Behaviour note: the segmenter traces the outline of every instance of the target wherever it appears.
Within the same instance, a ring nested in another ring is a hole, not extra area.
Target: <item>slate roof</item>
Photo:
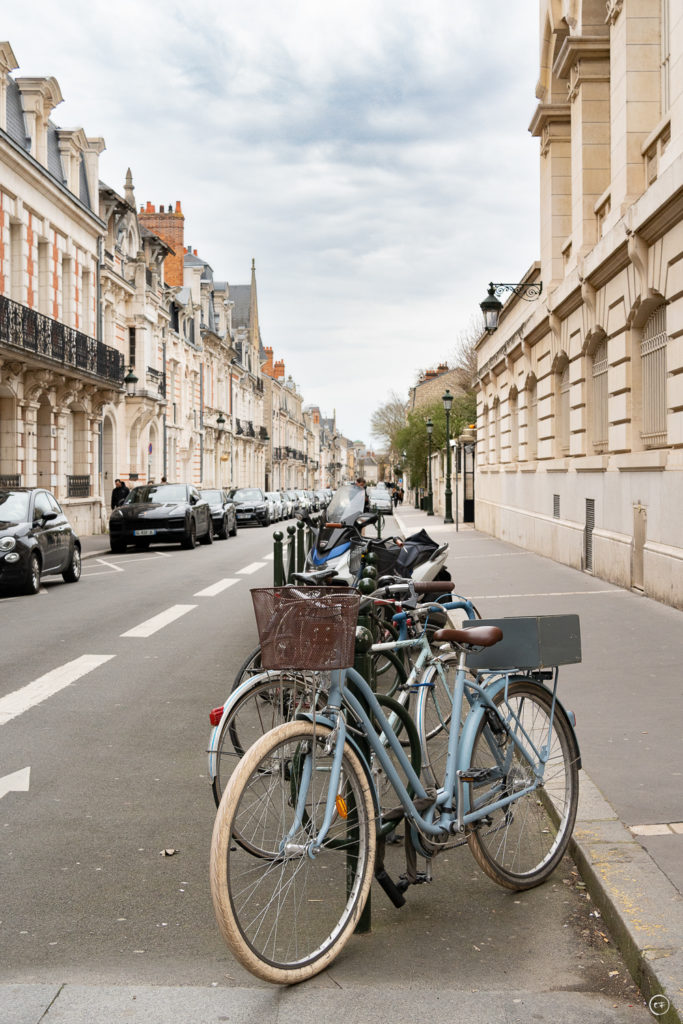
[[[232,325],[236,328],[244,327],[245,328],[249,327],[250,319],[251,289],[251,285],[231,285],[229,295],[234,304],[232,315]]]

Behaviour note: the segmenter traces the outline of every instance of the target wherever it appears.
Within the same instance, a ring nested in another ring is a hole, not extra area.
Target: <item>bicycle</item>
[[[581,659],[576,615],[535,620],[539,639],[544,621],[555,619],[551,633],[573,631],[574,643],[558,644],[552,690],[537,676],[546,669],[548,644],[541,655],[496,669],[497,679],[486,685],[486,669],[476,677],[468,676],[468,658],[474,652],[487,652],[503,640],[504,632],[494,624],[440,630],[435,637],[457,648],[457,669],[448,726],[448,752],[442,784],[430,788],[421,781],[366,680],[340,662],[352,660],[352,643],[330,655],[331,684],[324,712],[305,713],[261,737],[240,761],[222,798],[214,826],[211,849],[211,889],[218,925],[233,954],[250,972],[267,981],[289,984],[310,978],[331,963],[349,939],[363,909],[374,874],[395,905],[401,905],[406,887],[419,880],[415,867],[416,855],[424,856],[430,880],[432,860],[442,850],[466,839],[477,862],[493,880],[511,889],[532,888],[550,875],[564,855],[576,817],[580,755],[571,717],[557,699],[559,664]],[[383,822],[367,750],[382,764],[399,804],[384,817],[406,821],[407,873],[396,885],[384,871],[382,841],[377,829]],[[304,635],[327,602],[320,594],[312,600],[303,589],[298,627]],[[347,728],[345,705],[363,727],[362,741]],[[355,619],[338,615],[339,631],[352,641]],[[279,650],[285,663],[297,653],[282,643]],[[470,708],[462,724],[459,712],[466,699]],[[511,629],[505,657],[515,652]],[[297,616],[289,607],[289,631]],[[270,628],[277,634],[279,625],[271,616]]]

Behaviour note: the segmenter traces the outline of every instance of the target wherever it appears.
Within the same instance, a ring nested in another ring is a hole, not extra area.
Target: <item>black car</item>
[[[213,543],[213,526],[208,502],[202,498],[197,488],[192,485],[181,483],[170,483],[139,486],[133,488],[122,503],[112,511],[109,522],[110,547],[114,553],[124,551],[127,545],[132,543],[139,548],[147,548],[152,542],[180,542],[183,547],[193,550],[197,539],[206,544]]]
[[[81,546],[80,541],[54,496],[43,488],[12,488],[0,487],[0,585],[18,585],[25,593],[34,594],[39,592],[41,575],[61,573],[65,582],[77,582],[81,575]]]
[[[234,537],[237,533],[236,508],[233,502],[229,499],[226,490],[211,488],[199,490],[201,497],[209,503],[211,516],[213,524],[214,538],[219,539],[226,539],[229,535]]]
[[[263,490],[259,488],[238,488],[228,492],[229,499],[235,504],[238,523],[254,522],[264,526],[270,525],[271,521],[268,502]]]

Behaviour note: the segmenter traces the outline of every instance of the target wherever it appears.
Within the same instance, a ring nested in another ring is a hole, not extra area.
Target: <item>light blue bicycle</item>
[[[504,636],[499,627],[473,623],[470,629],[442,629],[435,638],[453,645],[459,653],[449,716],[443,727],[446,748],[442,776],[427,783],[417,774],[368,683],[351,668],[332,672],[326,708],[277,727],[257,741],[238,764],[222,798],[214,826],[211,855],[211,887],[218,924],[235,957],[251,972],[268,981],[290,984],[307,979],[328,966],[350,938],[366,902],[373,874],[398,907],[406,887],[419,879],[415,866],[416,855],[426,858],[426,878],[431,878],[432,859],[441,851],[466,839],[479,865],[492,879],[514,890],[535,887],[552,873],[566,850],[576,817],[580,755],[571,717],[557,699],[558,669],[537,671],[544,655],[524,653],[521,669],[468,672],[467,662],[473,651],[493,652]],[[299,612],[290,604],[281,619],[271,616],[270,628],[284,660],[292,661],[287,638],[301,651],[307,637],[335,644],[333,624],[355,634],[354,611],[345,620],[342,606],[354,597],[302,589]],[[395,884],[384,871],[382,826],[404,818],[409,837],[406,876]],[[397,798],[393,809],[378,800],[371,763],[378,760]],[[560,643],[556,660],[579,660],[566,646]],[[563,631],[575,616],[562,616],[549,632]],[[353,710],[353,730],[348,728],[344,705]],[[535,620],[539,637],[544,623],[556,617]],[[550,674],[549,688],[539,677]],[[310,644],[320,657],[320,642]]]

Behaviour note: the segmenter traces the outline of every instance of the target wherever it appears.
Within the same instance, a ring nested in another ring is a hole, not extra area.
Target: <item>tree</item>
[[[477,354],[476,347],[484,331],[484,322],[481,314],[476,314],[471,319],[469,323],[457,336],[452,361],[455,367],[462,369],[464,373],[463,385],[467,391],[472,389],[477,370]]]
[[[446,443],[446,418],[442,400],[438,399],[428,405],[409,413],[404,427],[396,436],[397,451],[406,452],[406,463],[409,467],[411,483],[418,487],[427,485],[427,462],[429,446],[426,424],[426,419],[432,419],[433,429],[431,447],[432,453],[444,448]],[[450,415],[450,433],[451,439],[460,435],[465,427],[476,422],[476,396],[472,390],[455,396]]]
[[[407,402],[395,392],[391,392],[388,400],[384,403],[372,414],[370,422],[372,436],[381,442],[389,453],[397,451],[395,440],[397,435],[405,425],[406,419]]]

